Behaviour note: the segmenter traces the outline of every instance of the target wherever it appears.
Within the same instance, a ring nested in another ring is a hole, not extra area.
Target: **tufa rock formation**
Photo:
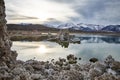
[[[5,66],[5,65],[9,66],[9,64],[14,63],[16,59],[17,55],[15,51],[11,51],[12,42],[10,40],[7,33],[7,29],[6,22],[7,22],[5,18],[6,17],[5,10],[5,5],[4,0],[0,0],[0,66]]]

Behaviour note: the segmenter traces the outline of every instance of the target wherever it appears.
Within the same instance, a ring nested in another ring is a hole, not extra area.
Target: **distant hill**
[[[22,24],[7,24],[8,31],[9,30],[17,30],[30,31],[36,30],[41,31],[59,31],[59,29],[45,26],[44,25],[36,24],[24,24],[26,25]]]
[[[48,26],[50,25],[46,25],[42,24],[44,25],[40,24],[7,24],[8,28],[8,30],[18,30],[31,31],[35,30],[42,31],[46,31],[44,32],[49,31],[55,31],[55,32],[60,30],[61,29],[68,29],[72,32],[102,32],[100,33],[105,32],[112,32],[117,33],[115,32],[120,33],[120,25],[109,25],[105,26],[101,25],[89,24],[85,24],[81,23],[77,24],[69,23],[64,23],[66,24],[61,24],[57,26],[51,26],[53,25]]]
[[[102,31],[106,31],[115,32],[120,32],[120,25],[109,25],[107,26],[103,28],[102,27]]]

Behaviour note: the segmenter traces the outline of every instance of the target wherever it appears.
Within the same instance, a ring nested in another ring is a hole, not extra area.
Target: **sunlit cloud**
[[[33,17],[21,15],[15,15],[17,16],[13,15],[7,15],[9,16],[8,19],[15,20],[24,20],[35,19],[39,19],[37,17]]]
[[[74,10],[70,9],[68,5],[66,4],[61,4],[54,2],[52,2],[44,0],[18,0],[20,1],[12,0],[5,0],[6,1],[7,11],[8,18],[7,16],[8,22],[14,19],[10,18],[9,18],[10,16],[8,15],[15,15],[12,17],[18,16],[18,14],[21,15],[33,17],[38,18],[35,22],[35,23],[39,21],[39,22],[43,22],[47,20],[47,19],[52,17],[53,18],[54,18],[59,21],[67,21],[70,19],[66,17],[73,16],[77,16],[77,13],[74,12]],[[23,19],[23,16],[22,17]]]
[[[35,23],[55,23],[68,22],[85,23],[102,24],[120,24],[120,13],[119,15],[120,9],[120,0],[5,0],[6,4],[6,10],[8,23],[18,23],[22,22]],[[14,15],[15,16],[10,16],[10,15]],[[21,15],[23,16],[18,16]]]

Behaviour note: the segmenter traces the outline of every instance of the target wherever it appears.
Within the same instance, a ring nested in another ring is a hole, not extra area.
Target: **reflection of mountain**
[[[51,39],[48,39],[48,41],[55,42],[59,44],[60,45],[62,46],[60,47],[68,48],[70,43],[76,44],[80,44],[81,43],[79,38],[79,41],[74,40],[76,39],[66,40],[62,40],[55,38]]]
[[[120,43],[120,37],[110,37],[108,38],[102,38],[100,39],[108,43]]]
[[[114,37],[111,36],[107,37],[79,37],[81,41],[81,43],[104,43],[102,42],[109,43],[120,43],[120,37]]]
[[[84,43],[118,43],[119,45],[120,41],[120,37],[109,36],[97,37],[75,37],[75,36],[68,41],[58,40],[60,39],[53,40],[53,42],[55,42],[62,46],[62,47],[67,48],[68,48],[70,42],[71,43],[81,44]],[[77,38],[77,42],[76,40]],[[79,41],[78,42],[78,40],[79,40]]]

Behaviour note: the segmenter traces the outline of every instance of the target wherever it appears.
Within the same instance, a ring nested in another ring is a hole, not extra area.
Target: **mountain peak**
[[[78,23],[63,23],[65,24],[61,24],[55,27],[55,28],[62,29],[68,29],[75,30],[88,31],[105,31],[110,32],[108,31],[116,32],[120,32],[120,25],[106,25],[108,26],[100,25],[92,24]]]

